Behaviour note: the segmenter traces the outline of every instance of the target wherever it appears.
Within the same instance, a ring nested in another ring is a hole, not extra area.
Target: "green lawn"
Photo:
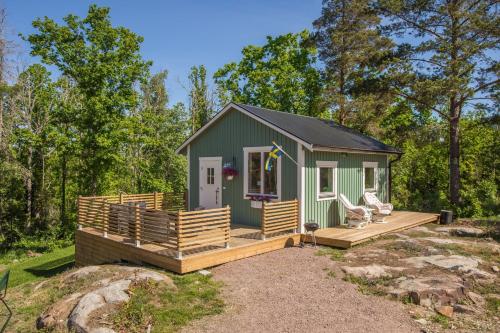
[[[6,265],[11,270],[10,274],[9,287],[13,287],[27,282],[31,282],[47,278],[73,267],[74,263],[74,254],[75,250],[74,245],[68,247],[57,249],[51,252],[46,253],[38,257],[26,258],[19,262]]]

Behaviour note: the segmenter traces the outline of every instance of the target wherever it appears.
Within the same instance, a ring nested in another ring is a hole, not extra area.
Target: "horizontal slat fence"
[[[230,236],[230,226],[231,216],[230,205],[222,208],[210,209],[197,211],[183,212],[178,212],[178,251],[181,253],[188,250],[205,246],[224,244],[228,247]]]
[[[156,193],[150,194],[95,197],[78,197],[78,224],[82,227],[91,227],[102,232],[105,237],[109,234],[118,235],[135,242],[137,246],[144,242],[157,244],[177,252],[177,257],[181,258],[183,252],[218,245],[224,245],[228,247],[230,236],[230,226],[231,214],[229,206],[223,208],[186,212],[184,196]],[[169,210],[161,210],[154,207],[165,207]]]
[[[299,216],[298,209],[299,206],[297,198],[293,200],[269,203],[263,202],[262,206],[261,229],[262,236],[265,239],[267,235],[280,232],[289,231],[298,229],[298,220]]]

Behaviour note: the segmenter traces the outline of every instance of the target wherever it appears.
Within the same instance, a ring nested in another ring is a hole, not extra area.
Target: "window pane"
[[[365,185],[365,189],[375,189],[375,183],[374,168],[365,168],[365,180],[364,178]]]
[[[271,166],[271,171],[265,170],[264,171],[264,194],[275,195],[277,195],[277,160],[273,158],[270,162]],[[269,153],[265,153],[264,155],[263,166],[267,160]]]
[[[323,192],[329,193],[333,193],[333,169],[331,168],[320,168],[319,172],[320,174],[320,182],[319,180],[320,188],[320,193],[325,193]]]
[[[249,153],[248,160],[248,193],[260,193],[260,189],[261,179],[260,180],[261,172],[261,152],[255,153]]]

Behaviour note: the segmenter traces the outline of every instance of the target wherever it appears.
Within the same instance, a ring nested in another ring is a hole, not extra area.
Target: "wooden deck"
[[[106,238],[102,236],[102,232],[93,228],[85,228],[77,230],[75,239],[76,247],[76,262],[77,266],[91,265],[124,261],[140,264],[145,263],[153,265],[181,274],[198,270],[288,247],[296,245],[300,242],[300,234],[289,233],[272,235],[265,240],[260,240],[260,229],[250,228],[245,226],[233,225],[231,229],[231,236],[228,249],[223,246],[212,246],[199,248],[184,252],[182,259],[176,259],[174,251],[157,244],[143,244],[139,247],[135,247],[133,239],[111,234]]]
[[[369,241],[382,235],[407,229],[417,226],[437,221],[439,215],[430,213],[425,213],[402,211],[396,211],[391,215],[385,219],[389,222],[385,224],[370,224],[363,229],[350,229],[346,227],[337,227],[321,229],[315,232],[317,244],[343,248],[348,248],[361,243]],[[311,237],[307,236],[307,241],[311,241]]]

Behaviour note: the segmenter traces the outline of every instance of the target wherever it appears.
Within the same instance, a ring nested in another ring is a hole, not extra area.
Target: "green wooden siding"
[[[323,228],[345,223],[345,214],[343,206],[337,199],[333,200],[317,201],[316,183],[316,161],[337,161],[337,194],[343,193],[354,204],[363,204],[362,194],[363,188],[363,162],[378,162],[378,183],[377,194],[380,199],[387,200],[387,155],[363,154],[352,154],[328,152],[310,152],[306,150],[305,153],[305,211],[304,215],[306,223],[312,220],[318,223]]]
[[[243,174],[244,166],[243,147],[271,146],[273,140],[280,144],[296,161],[297,145],[294,141],[240,112],[232,109],[203,132],[203,134],[190,143],[190,184],[189,197],[191,210],[199,205],[199,157],[211,157],[222,156],[222,164],[232,162],[240,174],[231,181],[222,178],[222,199],[223,205],[231,205],[233,223],[256,226],[260,226],[260,219],[261,209],[250,208],[250,201],[243,198]],[[281,199],[286,200],[297,198],[297,170],[295,164],[286,157],[282,157]]]

